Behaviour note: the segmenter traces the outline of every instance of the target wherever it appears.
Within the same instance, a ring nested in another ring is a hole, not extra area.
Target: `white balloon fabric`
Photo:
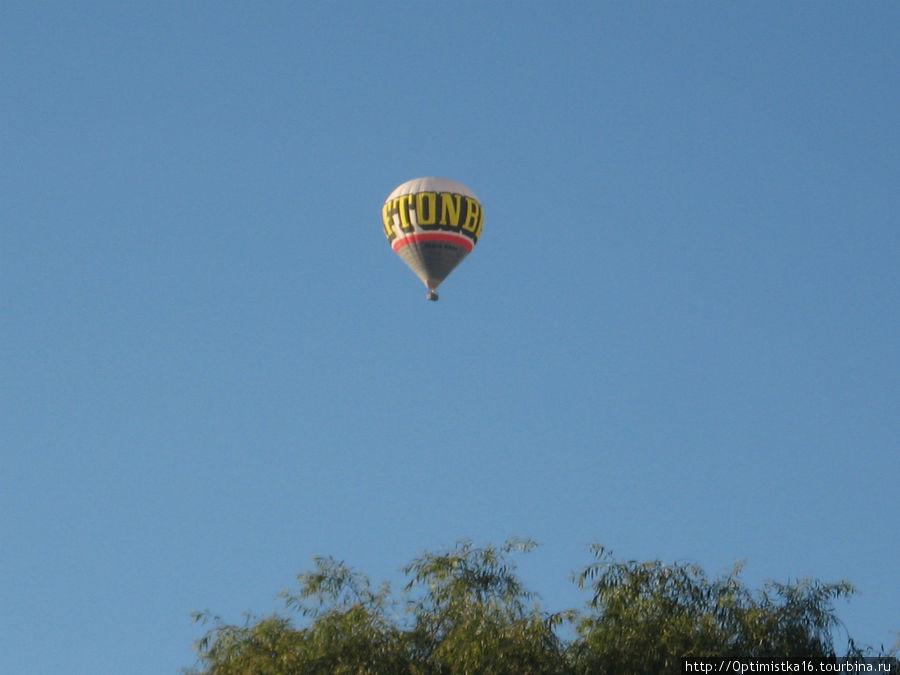
[[[411,180],[399,185],[388,197],[382,209],[384,231],[394,250],[425,284],[429,291],[428,300],[438,300],[436,289],[456,266],[471,252],[482,233],[484,218],[483,209],[477,197],[468,187],[447,178],[425,177]]]

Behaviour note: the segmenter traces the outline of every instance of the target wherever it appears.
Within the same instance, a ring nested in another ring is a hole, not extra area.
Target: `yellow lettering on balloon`
[[[409,216],[409,207],[414,195],[405,195],[398,197],[396,201],[399,212],[401,229],[405,232],[409,232],[414,229]]]
[[[437,215],[436,210],[437,195],[433,192],[423,192],[415,194],[415,207],[417,224],[425,229],[433,229],[436,227]]]
[[[484,210],[479,203],[479,213],[478,224],[475,233],[475,239],[476,243],[481,236],[483,228],[484,220]]]
[[[471,235],[477,237],[477,233],[479,229],[479,224],[482,220],[482,210],[478,201],[470,197],[466,197],[466,217],[461,228]]]
[[[445,193],[440,193],[441,203],[441,213],[440,224],[443,229],[458,229],[460,217],[461,195],[443,192]]]
[[[393,241],[397,236],[393,229],[393,208],[392,210],[393,201],[384,204],[382,216],[383,216],[383,222],[385,234],[389,241]]]

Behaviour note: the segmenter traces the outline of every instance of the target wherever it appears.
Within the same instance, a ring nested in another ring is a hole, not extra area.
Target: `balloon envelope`
[[[456,266],[471,252],[481,235],[484,217],[482,206],[475,195],[468,187],[449,179],[433,177],[412,179],[400,185],[388,196],[383,207],[383,224],[385,233],[393,249],[416,274],[429,290],[428,299],[437,300],[436,289]]]

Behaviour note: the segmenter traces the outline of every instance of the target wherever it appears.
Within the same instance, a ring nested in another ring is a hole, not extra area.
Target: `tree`
[[[515,568],[508,556],[515,551],[526,552],[536,547],[533,541],[513,539],[500,548],[489,546],[480,548],[467,541],[460,542],[454,550],[437,554],[427,553],[413,561],[403,571],[412,578],[406,586],[407,592],[423,591],[411,605],[414,622],[411,632],[414,660],[424,672],[447,674],[481,673],[488,675],[495,673],[548,674],[563,672],[564,646],[553,630],[564,615],[546,615],[532,602],[535,596],[525,589],[515,575]]]
[[[740,566],[712,580],[697,565],[616,560],[604,547],[592,546],[595,560],[573,578],[578,586],[592,594],[585,611],[545,612],[517,576],[513,556],[534,549],[534,541],[514,539],[499,547],[477,546],[465,539],[447,551],[423,553],[403,569],[408,579],[401,601],[393,597],[387,583],[373,589],[368,577],[331,558],[315,558],[315,570],[298,575],[299,590],[281,593],[286,609],[301,616],[299,628],[287,616],[247,617],[242,625],[231,625],[207,613],[197,613],[196,620],[214,624],[196,644],[198,667],[187,673],[215,675],[292,675],[297,674],[462,675],[510,673],[564,675],[619,673],[681,673],[680,657],[833,657],[832,632],[839,623],[833,601],[854,594],[851,584],[801,580],[786,584],[770,582],[754,593],[739,580]],[[577,637],[566,642],[557,633],[562,624],[574,625]],[[848,655],[863,655],[849,639]]]
[[[205,622],[211,619],[217,624],[195,646],[204,668],[194,672],[221,675],[243,674],[278,675],[298,673],[351,674],[414,673],[408,666],[406,639],[388,613],[390,590],[386,584],[374,593],[368,578],[330,557],[314,558],[316,570],[298,575],[300,590],[295,594],[285,590],[280,594],[287,608],[312,619],[307,627],[296,630],[286,617],[273,616],[255,620],[250,616],[241,627],[228,625],[205,613],[195,615],[196,620]]]
[[[726,575],[711,580],[697,565],[679,563],[667,565],[658,560],[646,562],[617,561],[601,545],[592,548],[597,560],[574,579],[581,589],[589,585],[594,594],[589,604],[593,612],[578,621],[579,638],[572,646],[581,673],[681,673],[680,657],[835,657],[831,632],[839,624],[832,601],[855,593],[849,582],[831,583],[802,579],[793,584],[767,583],[755,595],[739,581],[741,566],[737,565]]]

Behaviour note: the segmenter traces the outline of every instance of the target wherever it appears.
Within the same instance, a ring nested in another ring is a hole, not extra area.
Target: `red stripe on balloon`
[[[463,246],[469,253],[473,248],[473,244],[469,239],[450,234],[435,233],[433,234],[415,234],[404,237],[394,242],[392,246],[395,252],[407,245],[415,243],[431,241],[437,241],[454,243]]]

